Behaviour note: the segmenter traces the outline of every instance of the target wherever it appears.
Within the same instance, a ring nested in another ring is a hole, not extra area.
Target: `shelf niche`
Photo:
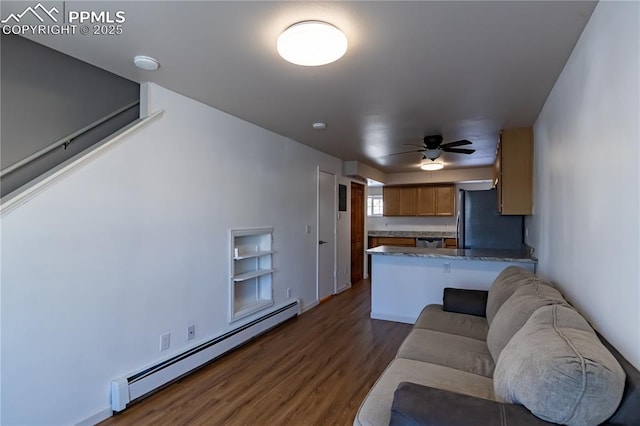
[[[230,231],[230,292],[229,323],[233,322],[266,308],[274,304],[272,282],[273,266],[273,228],[253,228],[251,229],[234,229]]]

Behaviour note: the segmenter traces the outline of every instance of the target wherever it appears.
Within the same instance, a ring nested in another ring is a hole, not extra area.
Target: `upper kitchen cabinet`
[[[453,216],[455,213],[455,190],[453,185],[415,185],[413,186],[387,186],[383,188],[383,204],[384,216]]]
[[[496,159],[494,165],[494,183],[498,196],[498,211],[503,215],[532,215],[532,180],[533,158],[533,134],[531,128],[519,128],[519,129],[502,130],[498,145]]]
[[[425,186],[416,187],[417,195],[417,207],[416,216],[453,216],[455,213],[454,192],[455,194],[454,185],[440,186]]]
[[[416,216],[416,187],[400,186],[396,186],[394,187],[383,187],[383,216]]]

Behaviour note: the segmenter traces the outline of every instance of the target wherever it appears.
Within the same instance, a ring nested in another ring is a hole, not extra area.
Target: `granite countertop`
[[[368,237],[396,237],[419,238],[457,238],[457,235],[455,231],[393,231],[372,230],[368,231]]]
[[[507,261],[527,263],[536,263],[539,261],[530,255],[527,251],[511,250],[471,249],[456,249],[434,248],[410,247],[384,246],[380,246],[375,248],[369,249],[365,252],[374,255],[402,256],[451,259],[456,260],[473,260],[496,261]]]

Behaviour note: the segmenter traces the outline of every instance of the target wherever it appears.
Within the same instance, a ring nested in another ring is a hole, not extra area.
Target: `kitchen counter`
[[[454,231],[393,231],[372,230],[368,231],[368,237],[396,237],[419,238],[457,238],[457,233]]]
[[[462,260],[495,261],[507,262],[530,263],[537,263],[537,259],[533,257],[525,251],[509,250],[473,249],[457,249],[435,248],[409,247],[380,246],[375,248],[369,249],[366,252],[373,255],[417,257]]]
[[[506,268],[513,265],[534,272],[538,261],[527,252],[503,250],[473,249],[474,250],[411,247],[383,246],[366,250],[371,256],[372,267],[371,282],[371,318],[409,323],[414,323],[422,309],[429,304],[443,304],[443,291],[445,287],[487,290],[500,272]]]

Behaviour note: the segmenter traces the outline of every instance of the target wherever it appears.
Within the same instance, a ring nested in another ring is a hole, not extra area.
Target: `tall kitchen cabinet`
[[[497,192],[498,212],[503,215],[531,215],[533,207],[533,133],[531,128],[506,129],[501,132],[494,164],[494,184]]]
[[[272,259],[273,253],[273,228],[256,228],[254,229],[236,229],[230,231],[231,252],[230,257],[230,282],[229,323],[271,306],[274,302],[272,285],[273,265]]]

